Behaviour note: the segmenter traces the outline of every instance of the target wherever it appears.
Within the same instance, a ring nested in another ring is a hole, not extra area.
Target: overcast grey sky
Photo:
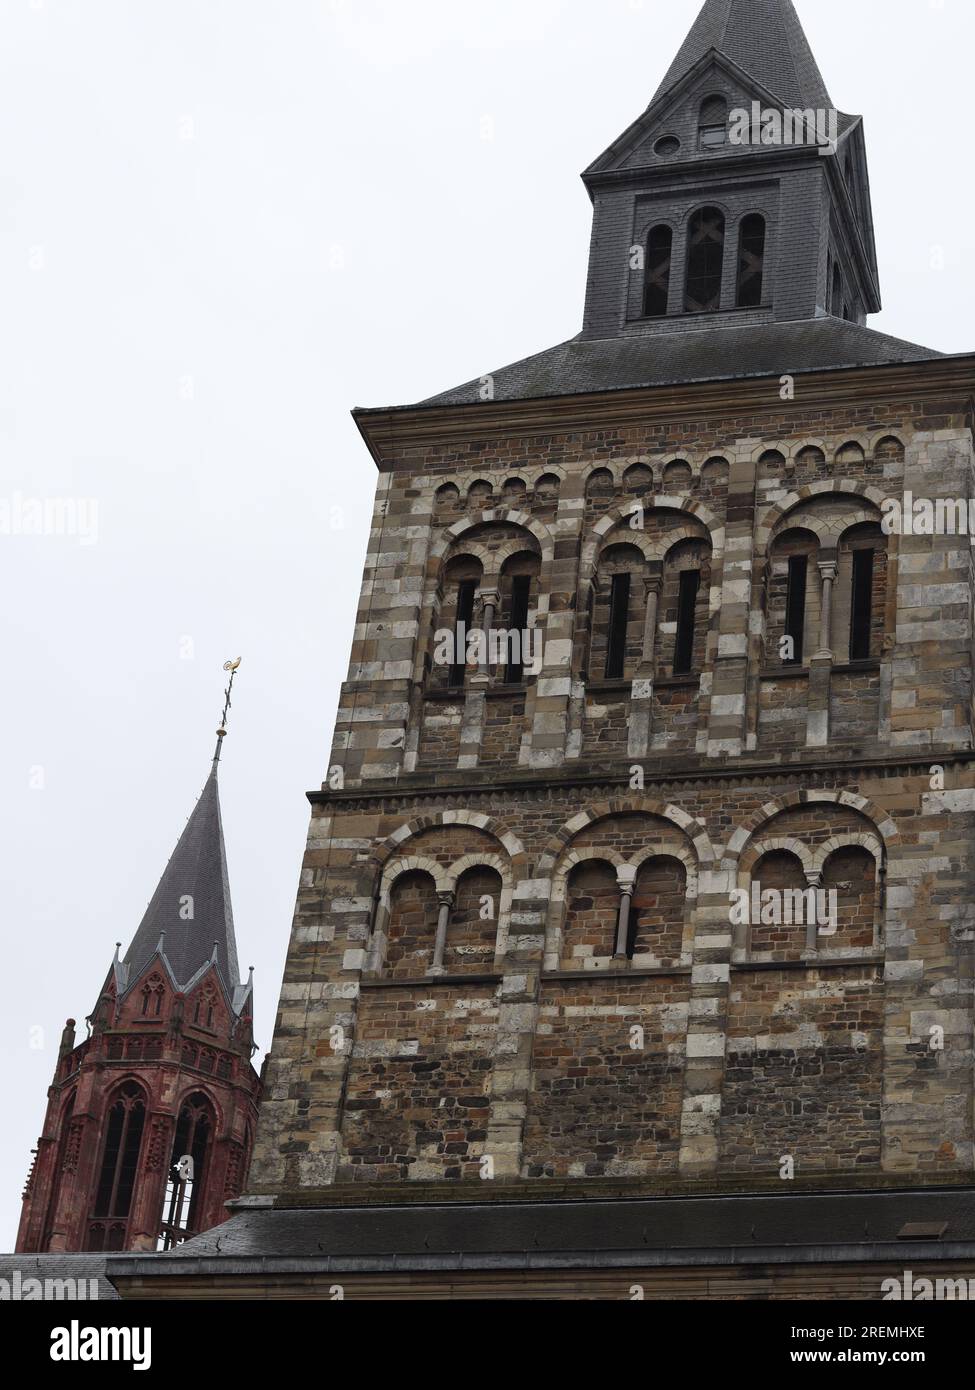
[[[643,110],[699,9],[692,0],[0,0],[0,497],[93,499],[98,525],[91,537],[0,535],[4,730],[0,756],[0,893],[5,937],[0,1031],[4,1084],[0,1248],[12,1249],[25,1179],[65,1018],[90,1012],[118,939],[128,943],[208,771],[228,657],[244,656],[220,776],[241,966],[256,965],[256,1034],[269,1045],[309,812],[303,793],[323,780],[339,684],[345,672],[376,473],[349,417],[350,407],[414,401],[575,335],[581,324],[591,209],[578,173]],[[970,123],[975,6],[966,0],[799,0],[798,8],[837,106],[865,117],[885,312],[871,326],[948,352],[975,349]]]

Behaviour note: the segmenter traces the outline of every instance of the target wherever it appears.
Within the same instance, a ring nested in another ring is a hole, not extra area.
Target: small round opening
[[[654,146],[654,153],[659,157],[665,158],[674,156],[680,149],[680,140],[675,136],[671,135],[667,135],[657,140]]]

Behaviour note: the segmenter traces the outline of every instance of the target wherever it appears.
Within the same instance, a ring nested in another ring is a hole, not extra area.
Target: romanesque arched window
[[[666,315],[668,307],[673,237],[671,226],[657,225],[648,233],[644,285],[644,314],[649,317]]]
[[[432,683],[438,686],[459,687],[464,686],[466,674],[466,638],[474,626],[476,597],[482,573],[482,566],[479,560],[469,555],[460,555],[450,560],[445,567],[441,583],[441,599],[436,622],[437,632],[450,634],[450,642],[436,644],[433,657]]]
[[[597,572],[593,612],[589,670],[592,679],[622,680],[634,673],[641,659],[643,640],[642,617],[645,610],[645,597],[642,583],[645,566],[644,556],[636,546],[622,543],[607,546],[600,555]]]
[[[201,1092],[194,1092],[184,1101],[178,1116],[166,1190],[159,1243],[159,1249],[169,1249],[198,1232],[212,1138],[215,1126],[212,1108],[207,1097]]]
[[[664,558],[656,640],[656,670],[660,675],[673,676],[699,674],[704,666],[707,634],[710,576],[710,544],[704,540],[689,539],[673,546]]]
[[[626,954],[629,959],[647,957],[655,965],[671,962],[680,958],[682,952],[686,890],[686,868],[680,860],[668,855],[658,855],[644,862],[637,873],[629,918]]]
[[[487,866],[475,866],[464,872],[457,881],[444,945],[443,966],[447,973],[474,973],[492,970],[497,946],[498,920],[503,884],[499,871]]]
[[[685,311],[690,312],[710,312],[720,309],[723,271],[725,228],[724,214],[717,208],[705,207],[692,214],[689,226],[685,299]]]
[[[848,657],[851,662],[878,659],[883,651],[887,586],[887,540],[878,522],[863,522],[849,529],[841,537],[838,559],[835,653],[840,660]]]
[[[785,849],[774,849],[763,855],[753,867],[748,905],[750,950],[753,955],[779,960],[798,960],[807,953],[807,938],[809,931],[809,884],[802,862],[797,854]]]
[[[821,891],[828,895],[836,893],[835,899],[827,898],[827,910],[835,909],[837,930],[828,937],[820,936],[820,946],[836,950],[874,947],[875,941],[876,898],[876,859],[872,853],[860,845],[845,845],[833,851],[824,865],[821,878]]]
[[[763,296],[766,229],[765,219],[758,214],[751,214],[742,220],[739,231],[739,249],[737,283],[737,307],[756,307],[762,304]]]
[[[433,965],[438,916],[438,904],[434,880],[428,872],[416,870],[402,874],[396,879],[391,890],[387,927],[386,973],[394,977],[415,978],[425,975]]]
[[[128,1218],[137,1174],[145,1121],[145,1100],[143,1091],[134,1081],[124,1082],[109,1104],[105,1137],[93,1214],[97,1218]]]
[[[610,959],[615,955],[620,898],[620,891],[615,867],[606,861],[595,857],[574,866],[568,877],[565,919],[563,934],[563,963],[566,968],[584,969],[589,960]]]
[[[505,650],[499,654],[505,684],[516,684],[523,680],[531,663],[533,635],[528,626],[533,602],[537,597],[537,581],[540,568],[540,558],[526,550],[511,557],[502,566],[500,597],[500,628],[504,636]]]
[[[766,626],[766,660],[771,665],[801,666],[813,652],[817,630],[819,581],[817,566],[819,542],[815,533],[799,528],[792,528],[778,535],[771,547],[768,569]]]

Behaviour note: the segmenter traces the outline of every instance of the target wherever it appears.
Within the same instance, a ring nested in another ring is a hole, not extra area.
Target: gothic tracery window
[[[116,1094],[109,1110],[101,1167],[96,1191],[94,1216],[100,1218],[111,1217],[124,1218],[129,1216],[138,1167],[145,1121],[145,1102],[142,1090],[135,1082],[124,1082]]]
[[[198,1230],[205,1184],[210,1141],[214,1130],[213,1113],[207,1097],[201,1092],[194,1092],[182,1105],[177,1122],[168,1179],[159,1244],[159,1249],[170,1249]]]

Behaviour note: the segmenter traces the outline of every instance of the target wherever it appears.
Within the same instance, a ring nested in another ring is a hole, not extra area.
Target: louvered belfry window
[[[645,277],[644,312],[646,316],[661,316],[667,314],[672,256],[673,230],[668,226],[660,225],[651,230],[648,238]]]
[[[737,298],[737,307],[756,307],[762,305],[763,293],[766,227],[764,218],[756,213],[743,218],[740,229]]]
[[[718,209],[706,206],[692,215],[689,228],[685,310],[689,312],[712,312],[720,309],[724,253],[725,223],[724,214]]]

